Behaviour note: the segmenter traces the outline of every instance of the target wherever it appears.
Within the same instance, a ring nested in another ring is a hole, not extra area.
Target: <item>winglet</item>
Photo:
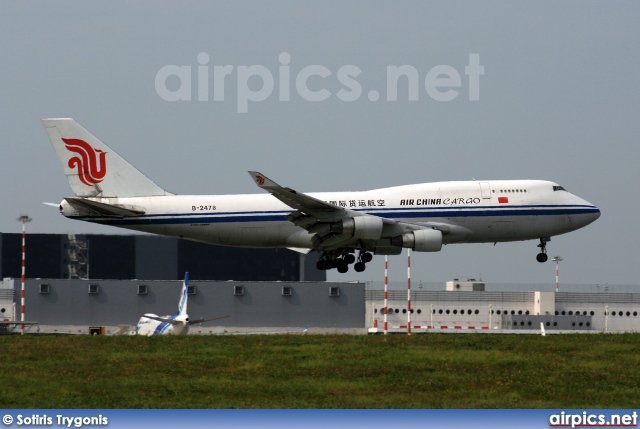
[[[261,173],[253,171],[249,171],[250,176],[252,177],[254,181],[259,187],[265,189],[274,188],[281,188],[281,186],[271,180]]]

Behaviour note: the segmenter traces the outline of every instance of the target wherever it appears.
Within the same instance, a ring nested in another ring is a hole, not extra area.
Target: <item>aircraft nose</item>
[[[596,207],[596,212],[594,213],[594,217],[593,221],[594,220],[598,219],[601,215],[601,213],[600,209]]]
[[[586,224],[590,224],[596,220],[601,216],[601,212],[599,208],[592,204],[588,203],[589,207],[586,212],[585,215]]]

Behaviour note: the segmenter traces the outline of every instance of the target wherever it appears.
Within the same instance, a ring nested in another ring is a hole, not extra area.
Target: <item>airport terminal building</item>
[[[510,330],[541,330],[541,325],[547,331],[614,332],[640,331],[640,293],[592,293],[533,291],[524,292],[496,291],[486,291],[484,281],[459,281],[448,281],[443,291],[411,291],[411,327],[414,332],[454,331],[461,332],[500,332]],[[387,328],[393,331],[406,331],[408,319],[408,295],[406,290],[393,290],[388,292],[387,311]],[[384,328],[384,291],[370,289],[366,294],[368,327],[370,332],[381,332]]]

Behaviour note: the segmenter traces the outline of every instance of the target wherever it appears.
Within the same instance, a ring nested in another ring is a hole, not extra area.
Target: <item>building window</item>
[[[236,296],[240,296],[244,295],[244,286],[234,286],[234,295]]]
[[[336,286],[332,286],[331,288],[330,286],[329,295],[331,297],[338,297],[340,294],[340,288]]]
[[[187,288],[187,291],[188,295],[196,295],[197,293],[197,286],[193,285],[189,285]]]
[[[99,285],[97,284],[89,284],[88,287],[88,293],[91,294],[98,294],[99,292]]]
[[[144,295],[148,294],[148,287],[149,286],[140,284],[139,286],[138,284],[137,294],[140,295]]]
[[[292,287],[290,286],[283,286],[282,289],[282,296],[292,296]]]
[[[50,285],[46,283],[43,283],[39,285],[39,293],[42,294],[49,294],[50,292]]]

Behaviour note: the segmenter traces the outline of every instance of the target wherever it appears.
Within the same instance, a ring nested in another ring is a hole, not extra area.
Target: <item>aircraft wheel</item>
[[[361,262],[359,262],[354,265],[355,272],[362,272],[364,271],[366,267],[365,263]]]
[[[337,269],[339,273],[344,273],[348,272],[349,268],[348,264],[346,262],[342,261],[342,262],[337,264]]]
[[[366,263],[370,262],[373,258],[373,255],[370,253],[366,252],[361,255],[361,258],[362,262]]]
[[[548,259],[548,255],[545,253],[540,253],[538,254],[537,254],[536,258],[538,262],[543,263],[547,261]]]
[[[347,264],[353,264],[356,260],[355,256],[353,254],[349,254],[345,256],[344,259]]]

